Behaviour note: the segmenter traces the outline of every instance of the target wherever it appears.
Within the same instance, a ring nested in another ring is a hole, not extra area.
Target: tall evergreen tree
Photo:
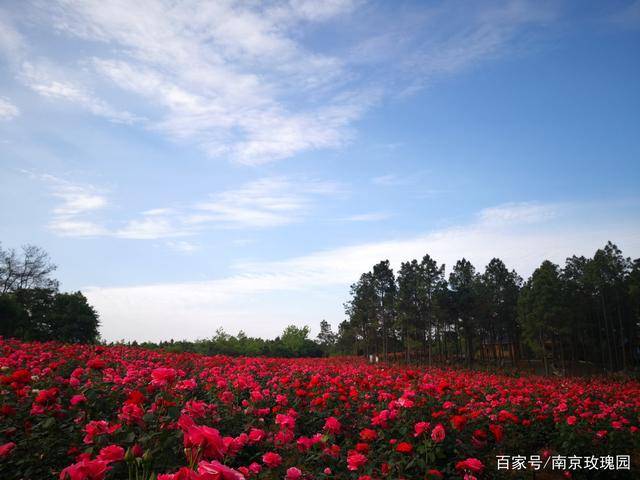
[[[382,354],[386,361],[388,355],[390,337],[394,336],[394,323],[397,289],[396,283],[393,271],[390,267],[389,261],[385,260],[380,262],[373,267],[372,274],[373,285],[376,302],[377,322],[380,327],[381,332]]]
[[[398,275],[398,296],[397,300],[398,320],[398,327],[405,350],[405,358],[408,363],[411,359],[411,351],[422,344],[424,337],[420,338],[421,322],[421,303],[419,294],[420,288],[420,266],[416,260],[402,263]]]
[[[449,285],[452,292],[452,296],[457,319],[460,323],[465,342],[466,360],[469,365],[473,364],[475,351],[474,348],[474,340],[476,335],[477,317],[477,313],[479,308],[478,289],[478,278],[473,265],[467,260],[463,258],[456,263],[449,277]]]

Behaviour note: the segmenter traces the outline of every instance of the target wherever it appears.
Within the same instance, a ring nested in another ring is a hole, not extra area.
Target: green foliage
[[[50,289],[40,288],[22,289],[13,292],[0,295],[0,335],[28,340],[56,340],[69,343],[92,343],[97,341],[99,320],[96,312],[81,292],[69,293],[60,293]]]
[[[280,336],[272,340],[267,340],[255,337],[249,337],[242,330],[236,336],[229,334],[220,327],[210,339],[191,341],[183,340],[177,341],[171,340],[157,343],[151,342],[142,342],[140,346],[152,349],[160,349],[171,352],[190,352],[208,355],[283,357],[287,358],[298,357],[319,357],[327,355],[329,351],[326,347],[308,338],[310,330],[308,326],[300,327],[289,325]],[[136,341],[130,345],[138,345]]]

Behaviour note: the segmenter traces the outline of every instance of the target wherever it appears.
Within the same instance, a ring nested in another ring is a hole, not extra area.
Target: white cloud
[[[53,231],[62,236],[72,236],[83,237],[104,235],[108,232],[103,226],[86,219],[86,215],[107,207],[108,203],[107,199],[103,192],[91,185],[76,184],[52,175],[45,174],[39,176],[48,186],[52,196],[60,200],[60,204],[52,209],[53,217],[48,226]]]
[[[313,197],[319,195],[325,196],[340,193],[340,187],[334,183],[315,181],[303,181],[282,177],[268,177],[247,184],[239,189],[226,191],[215,196],[211,201],[198,204],[196,208],[200,211],[187,217],[186,222],[194,224],[213,223],[236,228],[259,228],[281,226],[300,220],[311,209]]]
[[[64,236],[109,236],[126,239],[145,240],[190,236],[200,233],[207,228],[272,228],[300,221],[311,213],[318,199],[344,195],[343,186],[333,182],[287,177],[267,177],[247,183],[239,187],[212,195],[210,200],[183,207],[165,207],[149,209],[128,220],[110,228],[90,220],[87,216],[107,207],[109,202],[104,192],[91,185],[73,183],[51,175],[39,175],[48,185],[52,196],[62,202],[52,209],[53,218],[49,225],[54,232]],[[185,251],[189,248],[186,243],[167,243],[171,248]]]
[[[231,2],[203,2],[175,3],[158,0],[132,4],[128,2],[59,2],[52,10],[55,28],[68,35],[118,46],[117,57],[100,56],[92,59],[96,71],[122,89],[141,96],[151,105],[163,107],[163,111],[150,126],[175,138],[194,141],[212,155],[228,155],[240,162],[249,164],[262,163],[290,156],[306,150],[339,146],[349,137],[345,127],[360,115],[372,99],[367,95],[347,96],[331,87],[342,74],[342,64],[338,59],[312,52],[295,39],[295,32],[301,22],[322,22],[349,11],[352,1],[313,5],[306,2],[276,2],[262,5]],[[322,97],[321,107],[309,105],[292,109],[286,97],[313,89],[317,92],[326,87],[328,91]]]
[[[280,261],[236,264],[236,274],[210,281],[122,287],[93,287],[85,290],[90,302],[98,308],[103,320],[102,334],[108,339],[130,339],[193,338],[209,336],[219,325],[234,333],[242,329],[253,335],[274,337],[289,323],[316,325],[323,317],[336,324],[343,318],[341,305],[347,298],[349,285],[381,259],[389,259],[396,271],[402,261],[420,258],[427,252],[450,269],[459,258],[466,257],[480,270],[495,256],[502,258],[509,268],[515,268],[522,276],[528,276],[545,258],[560,263],[571,254],[590,255],[609,240],[615,240],[627,255],[640,256],[640,233],[636,223],[626,221],[594,220],[590,206],[560,209],[556,205],[557,217],[541,217],[537,223],[531,223],[526,215],[507,216],[498,224],[486,223],[480,213],[471,223],[404,238],[371,242],[316,252]]]
[[[387,186],[394,186],[406,184],[408,180],[407,177],[400,176],[395,174],[388,174],[384,175],[378,176],[372,178],[371,182],[376,185]]]
[[[50,183],[53,196],[62,200],[62,204],[53,210],[54,214],[60,216],[73,216],[103,208],[108,204],[107,200],[105,196],[90,185],[84,185],[74,184],[56,177],[49,175],[45,175],[42,177]]]
[[[25,49],[25,42],[23,37],[10,21],[10,17],[6,11],[0,9],[0,55],[4,56],[8,61],[12,62],[21,57]]]
[[[24,38],[7,20],[0,28],[0,42],[12,56],[19,78],[42,96],[70,102],[111,121],[143,126],[184,144],[195,144],[212,156],[226,156],[244,164],[257,165],[315,150],[340,147],[352,139],[354,123],[385,96],[417,90],[436,77],[451,74],[502,53],[522,28],[551,21],[554,10],[545,4],[518,0],[483,3],[471,7],[453,2],[440,7],[413,7],[396,11],[390,22],[389,13],[376,13],[382,9],[360,8],[364,2],[358,0],[245,2],[192,0],[188,2],[149,0],[140,2],[59,0],[44,3],[13,20],[28,30],[37,25],[47,30],[39,36],[27,36],[34,45],[26,45]],[[74,42],[75,56],[57,56],[41,48],[37,40],[53,30]],[[312,34],[328,25],[337,31],[335,44],[319,46]]]
[[[124,227],[113,232],[114,236],[127,239],[147,240],[188,235],[191,233],[175,226],[169,219],[153,215],[138,219],[130,220]]]
[[[561,206],[552,204],[528,203],[509,203],[506,204],[482,210],[479,214],[480,221],[488,225],[499,225],[507,223],[535,223],[550,219],[558,215]]]
[[[143,212],[138,218],[127,221],[123,227],[113,229],[87,218],[90,215],[109,206],[109,202],[104,192],[93,186],[88,184],[73,183],[52,175],[44,174],[39,177],[48,184],[52,197],[62,200],[60,204],[54,207],[52,211],[53,217],[49,224],[49,229],[62,236],[81,237],[109,236],[127,239],[147,240],[188,235],[192,232],[182,226],[171,217],[177,212],[169,208],[154,209]]]
[[[186,241],[180,240],[182,241],[169,241],[165,244],[170,248],[176,251],[181,253],[190,254],[195,252],[200,249],[199,245]]]
[[[0,120],[10,120],[16,117],[20,114],[18,107],[11,103],[9,99],[5,97],[0,97]]]
[[[385,220],[390,218],[391,216],[390,214],[383,212],[373,212],[369,213],[359,214],[349,216],[342,219],[346,221],[357,222],[372,222]]]
[[[76,237],[88,237],[103,236],[108,234],[108,231],[102,226],[90,221],[76,220],[70,217],[56,216],[49,224],[49,228],[57,234],[61,236]]]
[[[25,84],[40,95],[48,98],[66,101],[77,105],[98,116],[104,117],[115,123],[121,123],[130,124],[136,121],[136,117],[129,112],[116,110],[103,100],[93,95],[82,86],[70,80],[58,80],[53,72],[48,65],[35,65],[28,62],[24,62],[21,68],[20,77]]]

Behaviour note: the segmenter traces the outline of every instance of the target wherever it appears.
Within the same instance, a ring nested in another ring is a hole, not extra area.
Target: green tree
[[[481,301],[484,309],[483,314],[486,321],[486,332],[490,343],[493,347],[492,352],[494,361],[498,362],[498,355],[496,351],[496,346],[501,347],[502,343],[507,340],[510,345],[510,355],[514,363],[518,354],[519,334],[519,327],[517,323],[517,304],[520,287],[522,280],[515,271],[509,271],[503,261],[494,257],[487,265],[484,272],[480,278],[481,284]]]
[[[518,304],[520,320],[522,324],[524,337],[531,348],[541,354],[546,374],[549,374],[549,368],[547,352],[547,343],[551,344],[553,359],[553,350],[556,339],[562,327],[566,312],[559,267],[546,259],[534,272],[523,288]]]
[[[627,291],[626,284],[628,276],[631,271],[632,263],[630,259],[623,256],[619,248],[609,241],[604,248],[597,250],[592,261],[590,262],[592,279],[599,302],[604,327],[609,366],[610,371],[619,366],[625,370],[627,366],[627,350],[629,346],[629,338],[630,330],[634,330],[632,325],[624,319],[629,317],[627,310]]]
[[[476,336],[478,301],[478,278],[473,265],[464,258],[456,263],[449,277],[449,284],[452,294],[452,298],[455,312],[458,320],[462,328],[462,333],[465,339],[466,355],[466,359],[468,366],[474,363],[474,340]]]
[[[323,319],[320,324],[320,331],[317,337],[317,341],[327,354],[332,353],[336,344],[337,336],[332,330],[330,323]]]
[[[418,289],[418,296],[419,310],[424,332],[421,336],[426,340],[427,344],[428,360],[428,364],[432,365],[432,350],[434,333],[434,327],[439,308],[438,301],[438,292],[445,286],[444,272],[445,268],[444,264],[438,266],[436,261],[426,254],[420,263],[418,272],[419,276],[417,287]]]
[[[339,324],[338,328],[336,346],[336,350],[342,354],[352,355],[358,353],[357,348],[357,332],[349,320],[344,320]]]
[[[94,343],[98,338],[98,334],[99,320],[97,312],[88,302],[85,296],[80,291],[73,293],[59,293],[55,295],[53,303],[52,310],[49,315],[48,324],[53,337],[58,340],[71,343]]]
[[[363,354],[368,355],[377,352],[377,336],[376,332],[378,328],[377,303],[378,305],[373,275],[370,271],[361,275],[359,281],[351,286],[351,300],[345,304],[345,312],[349,318],[350,323],[356,333],[356,341],[362,345]]]
[[[398,273],[398,294],[397,296],[398,326],[405,349],[405,358],[408,363],[411,359],[411,351],[417,347],[421,346],[424,340],[424,336],[420,337],[421,325],[421,302],[419,294],[420,290],[420,266],[416,259],[409,262],[403,262]]]
[[[21,329],[23,328],[26,318],[26,313],[23,308],[23,307],[18,301],[15,294],[0,294],[0,336],[7,337],[21,337],[22,335]]]
[[[51,319],[54,308],[56,292],[54,290],[45,288],[33,288],[29,289],[21,289],[14,292],[17,301],[22,307],[25,314],[22,318],[22,323],[17,329],[17,336],[26,340],[51,340],[56,339],[54,331],[51,324]]]
[[[289,325],[284,330],[280,338],[280,343],[289,356],[299,356],[305,350],[306,342],[309,338],[308,337],[310,330],[308,326],[300,327],[293,325]]]
[[[394,321],[397,290],[394,274],[387,259],[376,264],[372,269],[373,293],[375,296],[375,304],[377,325],[380,327],[380,333],[382,348],[382,353],[385,360],[388,358],[390,336],[393,336],[393,325]]]

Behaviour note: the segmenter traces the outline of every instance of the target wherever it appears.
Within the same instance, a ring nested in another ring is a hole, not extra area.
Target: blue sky
[[[380,259],[389,258],[394,266],[428,252],[449,266],[464,255],[480,269],[495,255],[526,277],[545,257],[560,263],[571,253],[588,255],[611,238],[632,258],[640,255],[640,2],[501,1],[497,2],[376,2],[363,0],[240,2],[164,2],[160,0],[82,2],[70,0],[10,2],[0,5],[0,237],[4,248],[32,242],[45,248],[56,262],[63,290],[83,290],[102,317],[101,333],[106,340],[131,339],[203,338],[222,328],[273,338],[288,324],[309,325],[316,331],[320,319],[341,322],[349,284]]]

